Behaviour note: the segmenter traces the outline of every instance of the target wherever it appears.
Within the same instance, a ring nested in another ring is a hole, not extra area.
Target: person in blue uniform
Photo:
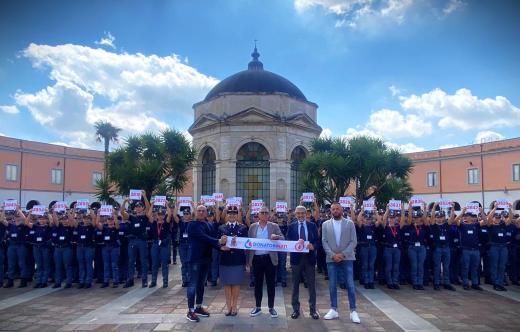
[[[5,257],[5,253],[7,246],[6,236],[7,228],[7,222],[4,210],[2,210],[4,209],[0,210],[0,287],[1,289],[4,285],[4,273]]]
[[[93,265],[94,261],[96,240],[95,238],[96,234],[95,224],[95,217],[85,211],[78,212],[75,217],[76,245],[76,255],[79,268],[79,283],[78,288],[91,288],[93,279],[94,272]]]
[[[510,224],[511,232],[511,238],[510,253],[512,253],[512,258],[510,259],[510,263],[508,273],[509,276],[513,285],[520,286],[520,217],[515,216],[516,220]]]
[[[488,253],[489,257],[489,268],[491,280],[494,290],[501,291],[506,291],[504,285],[504,281],[506,266],[508,259],[508,243],[509,239],[507,235],[508,227],[511,223],[512,219],[512,209],[510,205],[509,211],[501,210],[497,210],[497,206],[495,201],[494,209],[489,214],[487,220],[489,239],[489,249]]]
[[[414,291],[415,290],[424,290],[424,263],[426,256],[426,242],[428,238],[428,232],[427,227],[425,224],[425,216],[422,207],[413,208],[410,204],[408,212],[408,223],[403,229],[409,233],[408,255],[410,264],[410,276]]]
[[[8,213],[7,212],[2,221],[6,229],[6,233],[8,240],[7,260],[8,264],[8,280],[4,287],[9,288],[14,286],[14,280],[17,267],[20,272],[20,281],[19,288],[27,287],[28,269],[26,260],[27,258],[27,249],[25,244],[29,229],[27,225],[28,221],[18,206],[16,210]]]
[[[328,220],[326,213],[322,210],[320,213],[319,219],[317,221],[318,235],[319,237],[317,245],[317,252],[316,250],[317,258],[317,273],[319,274],[323,274],[326,281],[327,279],[328,281],[328,275],[326,263],[326,256],[325,252],[323,248],[321,236],[321,228],[323,223],[327,220]]]
[[[220,254],[220,250],[214,249],[213,248],[212,253],[210,271],[208,279],[213,287],[217,286],[217,281],[219,278],[219,268]],[[211,227],[213,232],[214,236],[217,236],[219,227],[221,224],[221,219],[220,210],[217,202],[217,206],[213,207],[208,207],[207,220]]]
[[[54,249],[55,281],[53,288],[60,288],[63,280],[65,280],[65,284],[64,288],[71,288],[72,286],[73,273],[72,268],[72,240],[74,225],[73,216],[71,212],[67,213],[57,213],[53,210],[52,215],[53,225],[51,229],[51,236]],[[64,279],[63,272],[65,270],[65,277]]]
[[[479,285],[479,280],[478,269],[480,264],[479,235],[480,226],[484,224],[486,217],[482,208],[481,209],[481,214],[482,218],[479,221],[479,214],[467,211],[464,207],[462,211],[455,219],[455,223],[459,226],[461,254],[461,272],[464,290],[470,290],[469,280],[471,279],[471,288],[480,291],[484,290]]]
[[[184,207],[181,211],[181,216],[178,215],[179,207],[176,202],[176,204],[174,207],[173,216],[174,222],[178,225],[179,239],[179,243],[178,247],[179,255],[181,261],[181,265],[182,287],[188,287],[189,278],[189,263],[188,259],[189,247],[189,240],[187,228],[188,223],[192,220],[192,215],[190,207]]]
[[[461,255],[460,240],[459,227],[454,221],[449,227],[450,247],[450,280],[451,284],[461,285]]]
[[[114,208],[112,211],[112,215],[102,216],[98,212],[95,223],[97,229],[102,232],[103,245],[102,248],[103,272],[103,283],[100,288],[105,288],[109,286],[110,279],[112,279],[112,288],[118,288],[120,274],[119,273],[120,240],[119,229],[119,222],[117,218],[117,212]]]
[[[281,284],[282,287],[287,287],[287,266],[286,268],[287,260],[287,252],[278,252],[278,264],[276,272],[276,285]],[[277,223],[283,235],[286,236],[288,229],[288,223],[286,219],[282,213],[277,213],[274,222]]]
[[[410,231],[409,227],[403,227],[401,229],[401,243],[402,245],[400,263],[400,285],[406,285],[412,283],[410,273],[410,262],[408,254],[408,250],[410,243]],[[404,210],[405,221],[408,221],[409,210]],[[406,222],[405,225],[406,226]]]
[[[241,284],[243,280],[246,260],[245,250],[237,249],[230,249],[227,247],[222,247],[222,251],[220,257],[220,267],[219,267],[221,282],[223,286],[226,299],[226,305],[228,310],[225,316],[236,316],[238,313],[238,300]],[[218,238],[222,238],[225,234],[228,238],[247,237],[247,227],[238,221],[241,217],[239,210],[236,206],[230,206],[224,210],[224,217],[227,222],[219,227]]]
[[[151,227],[152,242],[151,253],[151,260],[152,278],[150,288],[156,287],[159,267],[160,264],[163,282],[163,289],[168,287],[169,270],[168,267],[170,254],[171,234],[171,208],[159,208],[156,212],[149,212],[149,219],[152,220]]]
[[[190,265],[190,276],[189,285],[187,289],[188,307],[188,312],[186,317],[189,321],[196,322],[200,321],[199,316],[204,317],[209,317],[209,312],[202,307],[204,292],[204,285],[208,272],[211,259],[211,249],[214,248],[220,249],[220,246],[225,244],[227,240],[227,236],[223,236],[219,239],[212,236],[212,231],[210,225],[206,222],[207,211],[205,206],[199,205],[196,210],[196,219],[189,222],[187,232],[188,232],[189,246],[188,261]]]
[[[129,262],[128,253],[128,239],[130,223],[119,214],[120,209],[117,205],[113,208],[116,212],[116,215],[118,227],[118,236],[120,247],[119,263],[118,264],[119,277],[118,279],[120,284],[125,283],[128,273],[128,260]]]
[[[450,263],[451,253],[450,244],[451,242],[450,225],[454,222],[455,216],[453,208],[451,210],[451,214],[447,220],[445,211],[440,210],[440,207],[437,211],[438,203],[436,202],[433,207],[432,212],[432,216],[427,220],[430,227],[430,231],[433,249],[434,277],[434,290],[440,290],[441,280],[444,288],[448,290],[455,291],[455,288],[451,285],[450,278]],[[441,269],[442,271],[442,279],[441,276]]]
[[[136,202],[133,207],[133,212],[129,215],[126,211],[126,206],[129,200],[125,199],[122,206],[121,213],[123,219],[127,219],[129,223],[128,237],[129,241],[128,250],[128,271],[127,280],[124,288],[132,287],[134,283],[135,268],[137,255],[139,255],[141,266],[141,273],[142,287],[144,288],[148,287],[147,277],[148,263],[147,226],[149,228],[149,221],[147,214],[151,207],[145,192],[143,189],[142,194],[144,204],[140,201]]]
[[[361,212],[355,217],[354,221],[356,225],[357,242],[357,246],[356,250],[359,254],[360,260],[360,283],[363,284],[365,289],[374,289],[375,262],[377,253],[376,238],[376,227],[378,227],[380,223],[378,216],[375,211],[364,211],[366,212]]]
[[[399,282],[400,265],[402,245],[401,238],[402,240],[401,233],[402,229],[405,225],[405,217],[404,210],[390,210],[388,204],[383,218],[382,226],[384,227],[382,238],[384,245],[384,253],[385,279],[387,284],[387,288],[396,290],[400,289]]]
[[[50,228],[51,218],[47,211],[46,214],[36,216],[32,214],[32,208],[29,212],[28,217],[32,216],[36,217],[36,223],[29,223],[28,226],[33,232],[33,255],[35,259],[36,268],[35,279],[34,277],[35,283],[34,288],[43,288],[47,287],[47,283],[50,275],[51,251],[51,226]]]

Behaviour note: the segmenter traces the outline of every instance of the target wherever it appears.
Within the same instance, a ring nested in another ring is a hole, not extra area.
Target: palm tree
[[[97,121],[94,125],[96,131],[95,136],[96,134],[96,142],[103,142],[104,144],[105,159],[104,164],[104,178],[106,182],[108,178],[107,166],[109,151],[109,146],[110,142],[118,142],[118,135],[121,129],[113,126],[112,124],[107,121]]]

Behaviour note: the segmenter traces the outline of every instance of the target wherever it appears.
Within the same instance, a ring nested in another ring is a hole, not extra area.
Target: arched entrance
[[[236,171],[236,188],[237,196],[242,198],[245,205],[254,199],[261,199],[268,204],[270,201],[270,157],[268,152],[262,144],[255,142],[251,142],[243,145],[239,150],[237,154]]]
[[[299,203],[300,198],[302,194],[302,188],[303,171],[301,170],[301,166],[306,156],[306,152],[304,148],[298,145],[291,153],[291,167],[290,165],[291,173],[291,198],[290,207],[295,208]]]
[[[216,167],[216,155],[214,150],[210,147],[206,147],[203,153],[202,160],[201,185],[201,195],[212,195],[215,191]]]

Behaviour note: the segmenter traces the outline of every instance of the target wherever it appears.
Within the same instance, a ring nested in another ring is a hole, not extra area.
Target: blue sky
[[[495,139],[517,137],[520,126],[520,20],[520,5],[517,1],[335,0],[194,1],[21,1],[1,1],[0,13],[0,133],[7,136],[83,147],[102,148],[94,141],[92,125],[96,120],[109,120],[124,129],[122,136],[171,127],[186,131],[192,120],[191,104],[203,99],[212,86],[229,75],[246,68],[256,38],[264,68],[288,78],[300,88],[309,100],[318,104],[318,123],[325,129],[323,134],[348,137],[365,134],[381,137],[390,145],[408,152],[454,146]]]

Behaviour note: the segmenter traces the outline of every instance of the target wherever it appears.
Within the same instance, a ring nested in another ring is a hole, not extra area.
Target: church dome
[[[251,54],[253,59],[248,65],[248,69],[237,73],[225,79],[216,85],[207,95],[204,100],[205,102],[222,94],[233,93],[260,93],[265,94],[284,93],[296,99],[303,101],[307,101],[307,99],[298,87],[284,77],[263,69],[263,64],[258,59],[260,55],[255,45],[254,52]]]

